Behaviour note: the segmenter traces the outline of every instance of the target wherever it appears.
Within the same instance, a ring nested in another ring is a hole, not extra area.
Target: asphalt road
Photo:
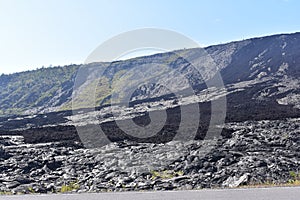
[[[66,194],[44,195],[31,195],[9,196],[1,196],[0,199],[15,200],[83,200],[126,200],[161,200],[159,199],[168,200],[300,200],[300,187],[275,187],[273,188],[266,188],[244,189],[205,190],[193,191],[181,191],[159,192],[133,192],[111,193],[102,193],[96,194],[92,193],[80,194]]]

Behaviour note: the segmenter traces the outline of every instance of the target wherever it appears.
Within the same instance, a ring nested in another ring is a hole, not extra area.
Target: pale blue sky
[[[138,28],[149,27],[163,28],[177,31],[195,40],[204,45],[216,44],[258,36],[280,33],[287,33],[300,31],[300,0],[295,0],[0,0],[0,73],[9,73],[37,68],[51,65],[63,65],[73,63],[83,63],[86,57],[100,44],[113,36],[123,32]]]

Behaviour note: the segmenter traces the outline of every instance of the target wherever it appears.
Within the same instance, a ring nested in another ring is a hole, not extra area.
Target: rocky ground
[[[286,183],[292,181],[299,172],[300,168],[300,118],[296,119],[253,121],[237,123],[227,123],[225,128],[232,131],[232,135],[214,140],[195,141],[185,142],[174,141],[164,144],[126,142],[112,143],[97,149],[86,149],[74,146],[69,148],[58,142],[34,144],[25,144],[22,136],[0,136],[0,192],[5,194],[30,193],[84,192],[129,191],[156,190],[191,189],[222,187],[237,187],[242,185],[268,183]]]

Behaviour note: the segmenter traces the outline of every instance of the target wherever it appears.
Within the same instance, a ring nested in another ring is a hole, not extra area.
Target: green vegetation
[[[13,193],[12,192],[4,191],[0,191],[0,195],[12,195]]]
[[[36,193],[34,189],[31,187],[30,188],[29,186],[28,191],[32,194]]]
[[[54,191],[56,190],[52,189],[52,193],[66,193],[78,190],[80,187],[78,181],[74,181],[76,182],[71,182],[68,184],[66,184],[62,185],[61,189],[58,191]],[[26,193],[25,191],[23,192],[14,193],[11,191],[0,191],[0,195],[10,195],[19,194],[17,195],[26,194],[37,194],[37,193],[32,187],[28,187],[30,188],[27,188]]]
[[[74,85],[77,72],[80,66],[76,65],[70,65],[70,66],[46,68],[42,68],[40,69],[7,75],[4,74],[0,75],[0,116],[6,115],[21,114],[25,111],[38,108],[42,106],[51,107],[56,107],[60,110],[66,110],[98,106],[107,103],[112,93],[112,85],[124,77],[126,70],[122,69],[117,70],[113,76],[114,77],[109,78],[105,76],[90,80],[84,84],[77,96],[71,101],[73,87]],[[94,67],[91,64],[91,69]],[[86,66],[88,70],[89,65]],[[126,82],[127,77],[125,77]]]
[[[291,171],[290,170],[289,174],[291,178],[285,183],[277,183],[272,181],[268,181],[261,183],[254,183],[241,186],[238,186],[244,188],[244,187],[248,188],[249,187],[253,188],[252,187],[256,188],[257,187],[277,187],[294,186],[300,186],[300,174],[299,172]]]
[[[60,191],[62,193],[71,192],[75,190],[78,190],[79,189],[79,185],[77,180],[76,182],[72,182],[66,185],[63,185]]]
[[[135,89],[142,84],[136,76],[141,70],[133,71],[141,67],[143,76],[147,79],[154,77],[162,77],[171,69],[167,66],[177,61],[179,52],[166,54],[164,58],[160,58],[155,64],[158,68],[151,68],[144,66],[145,62],[141,59],[132,59],[120,63],[108,65],[107,70],[101,77],[97,77],[97,69],[102,64],[74,65],[59,67],[42,68],[36,70],[17,73],[6,75],[4,74],[0,75],[0,116],[18,114],[22,114],[26,111],[38,112],[39,110],[50,109],[47,111],[54,111],[67,110],[92,107],[103,105],[108,103],[112,95],[115,94],[114,103],[120,102],[128,92],[127,90]],[[82,77],[82,84],[77,92],[77,96],[73,97],[73,88],[79,67],[82,75],[87,77]]]
[[[300,173],[298,172],[290,171],[289,173],[291,177],[291,178],[288,182],[288,184],[295,185],[300,185]]]
[[[75,65],[71,65],[69,66],[61,67],[43,68],[33,71],[29,71],[7,75],[2,74],[0,77],[0,115],[19,114],[26,110],[43,106],[48,102],[55,96],[59,96],[61,91],[64,89],[71,89],[73,85],[73,81],[77,70],[79,66]]]

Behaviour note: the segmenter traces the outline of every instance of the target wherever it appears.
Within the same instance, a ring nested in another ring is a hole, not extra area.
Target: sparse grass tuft
[[[300,173],[298,172],[290,171],[289,174],[291,178],[285,183],[277,183],[268,181],[261,183],[250,184],[246,185],[240,186],[239,187],[271,187],[281,187],[296,186],[300,186]]]
[[[289,173],[291,177],[291,178],[288,182],[288,184],[293,185],[298,185],[296,186],[300,185],[300,174],[299,172],[291,171]]]
[[[13,195],[13,193],[8,191],[0,191],[0,195]]]
[[[71,182],[71,183],[67,185],[63,185],[60,191],[62,193],[70,192],[76,190],[80,189],[79,188],[79,185],[77,181],[75,182]]]
[[[28,191],[32,194],[36,193],[34,189],[31,187],[30,188],[29,186]]]

